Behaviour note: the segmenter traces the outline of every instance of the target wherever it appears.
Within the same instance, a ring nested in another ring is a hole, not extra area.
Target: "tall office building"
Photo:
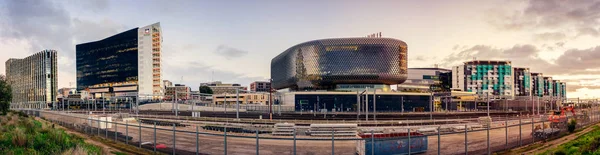
[[[44,50],[22,59],[16,59],[12,58],[6,61],[6,75],[8,83],[11,85],[12,91],[12,102],[18,103],[21,102],[38,102],[51,103],[56,100],[57,92],[57,52],[54,50]]]
[[[553,90],[554,85],[553,82],[552,77],[543,77],[544,85],[544,96],[552,96],[554,89]]]
[[[553,87],[555,91],[552,92],[552,96],[559,97],[561,97],[563,92],[562,91],[562,82],[559,81],[561,80],[553,80],[552,83],[553,83]]]
[[[567,99],[566,92],[567,91],[566,88],[566,83],[565,82],[561,82],[561,86],[560,84],[561,88],[561,92],[560,96],[565,100]]]
[[[479,95],[490,95],[490,97],[510,98],[514,97],[514,80],[513,69],[510,61],[482,61],[477,60],[473,61],[466,61],[463,65],[452,67],[452,86],[454,89],[458,89],[469,92],[474,92]]]
[[[515,87],[514,92],[515,96],[531,96],[531,74],[529,70],[529,68],[520,68],[516,67],[513,69],[514,75],[514,83]]]
[[[76,47],[77,81],[77,90],[89,90],[89,93],[95,98],[115,96],[139,96],[144,99],[161,99],[164,92],[163,82],[161,79],[162,72],[161,65],[161,58],[162,50],[161,46],[162,40],[160,23],[157,23],[143,27],[132,29],[98,41],[79,44]]]
[[[544,95],[544,78],[542,73],[531,73],[532,85],[532,95],[534,96],[543,97]]]

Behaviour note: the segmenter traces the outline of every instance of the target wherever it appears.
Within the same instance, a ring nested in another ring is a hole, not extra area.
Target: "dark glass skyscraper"
[[[141,99],[161,99],[163,96],[164,89],[161,77],[162,73],[161,64],[161,56],[162,52],[161,48],[162,38],[160,23],[157,23],[146,26],[132,29],[98,41],[79,44],[76,47],[77,81],[77,90],[88,90],[91,95],[95,98],[108,95],[109,96],[140,96]]]
[[[76,45],[77,85],[78,90],[89,88],[109,87],[107,86],[118,83],[130,83],[134,85],[137,83],[138,69],[138,38],[137,40],[138,27],[98,41]]]
[[[341,84],[399,84],[404,82],[407,77],[407,46],[405,42],[396,39],[388,38],[337,38],[333,39],[327,39],[310,41],[291,47],[271,60],[271,76],[273,80],[272,84],[275,89],[289,88],[296,89],[335,89],[336,85]]]

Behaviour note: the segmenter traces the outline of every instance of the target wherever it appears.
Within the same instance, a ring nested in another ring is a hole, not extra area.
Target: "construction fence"
[[[128,114],[112,115],[81,114],[29,109],[16,109],[79,132],[154,151],[170,154],[303,154],[390,154],[394,153],[449,154],[488,154],[558,137],[568,132],[566,128],[552,128],[546,116],[514,117],[488,123],[474,122],[466,122],[462,124],[427,125],[395,127],[360,127],[353,136],[342,134],[340,130],[313,130],[312,136],[300,127],[294,125],[290,135],[273,135],[273,126],[258,124],[253,125],[254,130],[236,128],[226,123],[219,125],[203,121],[182,123],[177,122],[153,121],[138,119]],[[586,116],[578,116],[578,128],[585,127],[599,122],[598,107],[587,109]],[[403,136],[375,136],[381,133],[398,133]]]

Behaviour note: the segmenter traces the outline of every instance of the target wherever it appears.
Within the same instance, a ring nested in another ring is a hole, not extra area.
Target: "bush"
[[[573,119],[568,123],[568,131],[572,133],[574,132],[577,125],[577,121]]]
[[[12,143],[14,146],[23,147],[27,144],[27,138],[24,131],[20,128],[16,128],[13,132]]]

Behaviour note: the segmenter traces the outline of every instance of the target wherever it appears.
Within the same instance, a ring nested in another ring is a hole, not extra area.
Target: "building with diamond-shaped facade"
[[[389,38],[335,38],[331,39],[326,39],[310,41],[293,46],[271,60],[271,66],[272,88],[277,89],[289,88],[292,90],[333,90],[359,88],[377,88],[385,90],[389,90],[389,85],[398,84],[403,83],[407,78],[407,44],[400,40]]]

